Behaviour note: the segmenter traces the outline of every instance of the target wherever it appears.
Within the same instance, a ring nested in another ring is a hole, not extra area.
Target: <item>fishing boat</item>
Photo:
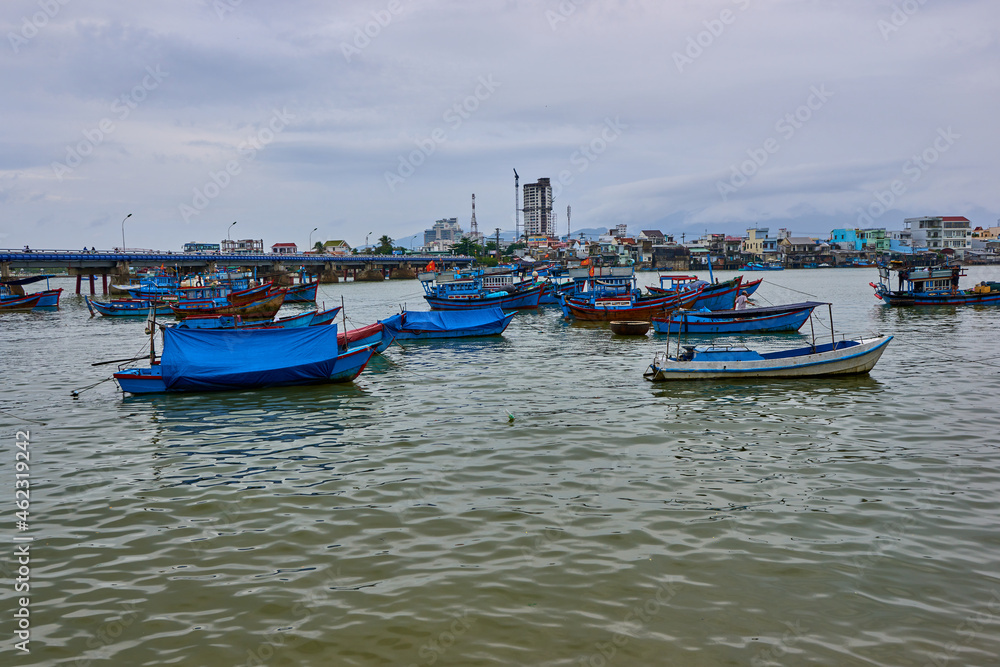
[[[651,286],[646,289],[651,294],[657,295],[689,293],[694,290],[700,290],[698,297],[691,305],[691,309],[702,309],[717,310],[732,309],[735,305],[735,301],[742,285],[742,275],[726,281],[715,283],[698,279],[697,276],[685,275],[660,275],[660,287]]]
[[[174,304],[170,304],[171,311],[177,319],[183,319],[191,315],[240,315],[244,321],[273,319],[283,303],[284,297],[284,290],[278,290],[248,303],[220,305],[216,300],[192,300]]]
[[[152,360],[148,368],[127,369],[114,373],[113,377],[123,391],[134,394],[244,389],[351,381],[362,371],[374,353],[371,347],[358,347],[341,354],[338,349],[336,324],[329,327],[238,329],[186,329],[174,326],[163,327],[163,354],[159,360]]]
[[[743,265],[740,270],[745,271],[777,271],[784,270],[785,267],[779,262],[750,262]]]
[[[326,325],[334,322],[336,318],[341,311],[342,307],[338,306],[333,308],[319,311],[315,314],[309,326],[313,326]]]
[[[316,301],[319,282],[304,283],[285,287],[286,292],[285,303],[308,303]]]
[[[90,299],[85,296],[85,302],[92,316],[98,314],[107,317],[147,317],[151,307],[154,308],[157,315],[170,315],[172,312],[170,304],[165,302],[146,299],[119,299],[103,302]]]
[[[609,327],[613,333],[618,335],[637,336],[645,336],[650,327],[650,322],[643,320],[636,321],[620,320],[613,320],[609,322]]]
[[[425,291],[424,297],[432,310],[467,310],[500,308],[507,310],[537,308],[545,286],[544,284],[531,282],[502,287],[485,287],[481,277],[450,274],[437,274],[430,272],[417,275]]]
[[[7,312],[11,312],[30,311],[36,307],[41,297],[37,294],[13,297],[0,302],[0,311]]]
[[[562,297],[562,305],[564,316],[586,321],[637,320],[649,321],[654,317],[678,308],[690,308],[698,297],[699,290],[676,294],[652,295],[640,295],[633,291],[624,292],[604,291],[596,291],[583,295]]]
[[[681,345],[681,335],[677,336],[675,356],[669,356],[669,340],[667,352],[658,352],[644,374],[644,378],[654,381],[761,378],[795,378],[834,375],[851,375],[868,373],[878,361],[892,337],[880,334],[867,337],[837,340],[833,327],[832,306],[830,312],[830,343],[817,342],[814,329],[810,345],[781,350],[759,352],[742,345]]]
[[[380,321],[386,329],[398,340],[484,336],[499,335],[504,331],[516,313],[514,312],[505,313],[501,308],[461,311],[405,311]]]
[[[740,287],[740,291],[746,291],[748,296],[752,296],[756,291],[763,281],[763,278],[757,278],[759,279],[747,281],[744,278],[741,282]]]
[[[39,295],[39,300],[34,308],[43,309],[58,308],[60,296],[63,291],[63,288],[49,289],[48,279],[53,275],[38,275],[21,278],[6,279],[0,282],[0,304],[21,297]],[[46,290],[26,295],[23,290],[23,285],[31,284],[42,280],[46,280]]]
[[[361,346],[371,346],[376,353],[382,353],[395,339],[393,334],[382,325],[381,321],[376,323],[346,331],[338,334],[338,345],[341,350],[345,351],[350,348]]]
[[[244,321],[241,315],[189,315],[177,325],[183,328],[215,329],[224,328],[292,328],[310,326],[317,311],[313,310],[297,315],[271,320],[258,320]]]
[[[869,283],[875,291],[875,296],[888,306],[904,306],[963,305],[967,304],[994,305],[1000,304],[1000,282],[982,282],[970,289],[960,289],[960,278],[966,275],[964,268],[958,265],[945,264],[932,266],[910,266],[900,263],[879,266],[879,283]],[[893,273],[895,273],[898,287],[894,291],[891,287]]]
[[[795,378],[831,375],[867,374],[876,364],[892,336],[880,335],[872,338],[860,338],[770,352],[758,352],[743,346],[684,346],[684,351],[678,356],[670,357],[664,352],[658,353],[643,376],[652,381],[757,378]]]
[[[787,332],[799,330],[817,306],[824,305],[824,302],[804,302],[800,303],[736,310],[677,310],[663,317],[653,318],[652,325],[656,333],[674,334],[678,333],[701,334],[733,334]]]

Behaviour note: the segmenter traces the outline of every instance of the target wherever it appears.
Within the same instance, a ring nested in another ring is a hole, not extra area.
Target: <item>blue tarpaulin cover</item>
[[[317,327],[260,329],[186,329],[171,327],[164,329],[164,346],[161,363],[163,381],[168,389],[214,389],[287,385],[316,383],[329,379],[336,363],[338,353],[336,324]]]
[[[381,321],[384,327],[392,331],[397,338],[418,337],[444,337],[494,335],[503,332],[514,313],[506,314],[499,308],[485,308],[483,309],[423,311],[408,311],[392,316]]]

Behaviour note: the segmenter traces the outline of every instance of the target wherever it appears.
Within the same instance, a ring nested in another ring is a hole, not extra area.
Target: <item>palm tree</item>
[[[375,250],[378,254],[388,255],[392,253],[393,247],[393,239],[383,234],[379,239],[379,243]]]
[[[314,253],[321,254],[325,252],[325,247],[322,242],[318,241],[313,246]]]

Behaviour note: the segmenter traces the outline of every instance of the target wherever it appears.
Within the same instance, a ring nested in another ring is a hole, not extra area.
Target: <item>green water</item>
[[[123,398],[110,381],[71,397],[69,392],[108,378],[113,367],[89,364],[143,350],[143,323],[90,318],[80,298],[66,294],[57,313],[5,314],[0,318],[0,436],[5,444],[0,479],[8,513],[0,597],[7,629],[0,664],[45,665],[994,665],[1000,652],[1000,422],[995,407],[1000,391],[999,308],[886,309],[872,295],[873,269],[766,272],[757,302],[832,301],[836,330],[849,334],[886,333],[896,336],[869,377],[732,383],[647,383],[641,375],[664,338],[615,338],[602,326],[568,324],[556,307],[519,313],[501,338],[405,343],[376,358],[353,384],[258,391]],[[417,282],[323,285],[320,298],[328,307],[345,301],[350,326],[363,325],[396,312],[401,304],[424,310]],[[15,537],[30,537],[30,655],[15,649],[16,570]],[[14,529],[15,431],[30,432],[30,529]],[[757,346],[775,346],[805,339],[796,334],[765,337]],[[999,269],[971,268],[968,283],[997,278]]]

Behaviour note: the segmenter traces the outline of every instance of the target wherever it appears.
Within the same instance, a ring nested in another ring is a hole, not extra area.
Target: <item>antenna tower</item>
[[[479,243],[480,238],[479,236],[475,210],[475,195],[473,192],[472,197],[472,212],[470,224],[470,235],[474,243]]]
[[[515,184],[515,229],[514,242],[517,243],[520,237],[519,232],[519,213],[520,209],[519,202],[519,176],[514,168]]]

